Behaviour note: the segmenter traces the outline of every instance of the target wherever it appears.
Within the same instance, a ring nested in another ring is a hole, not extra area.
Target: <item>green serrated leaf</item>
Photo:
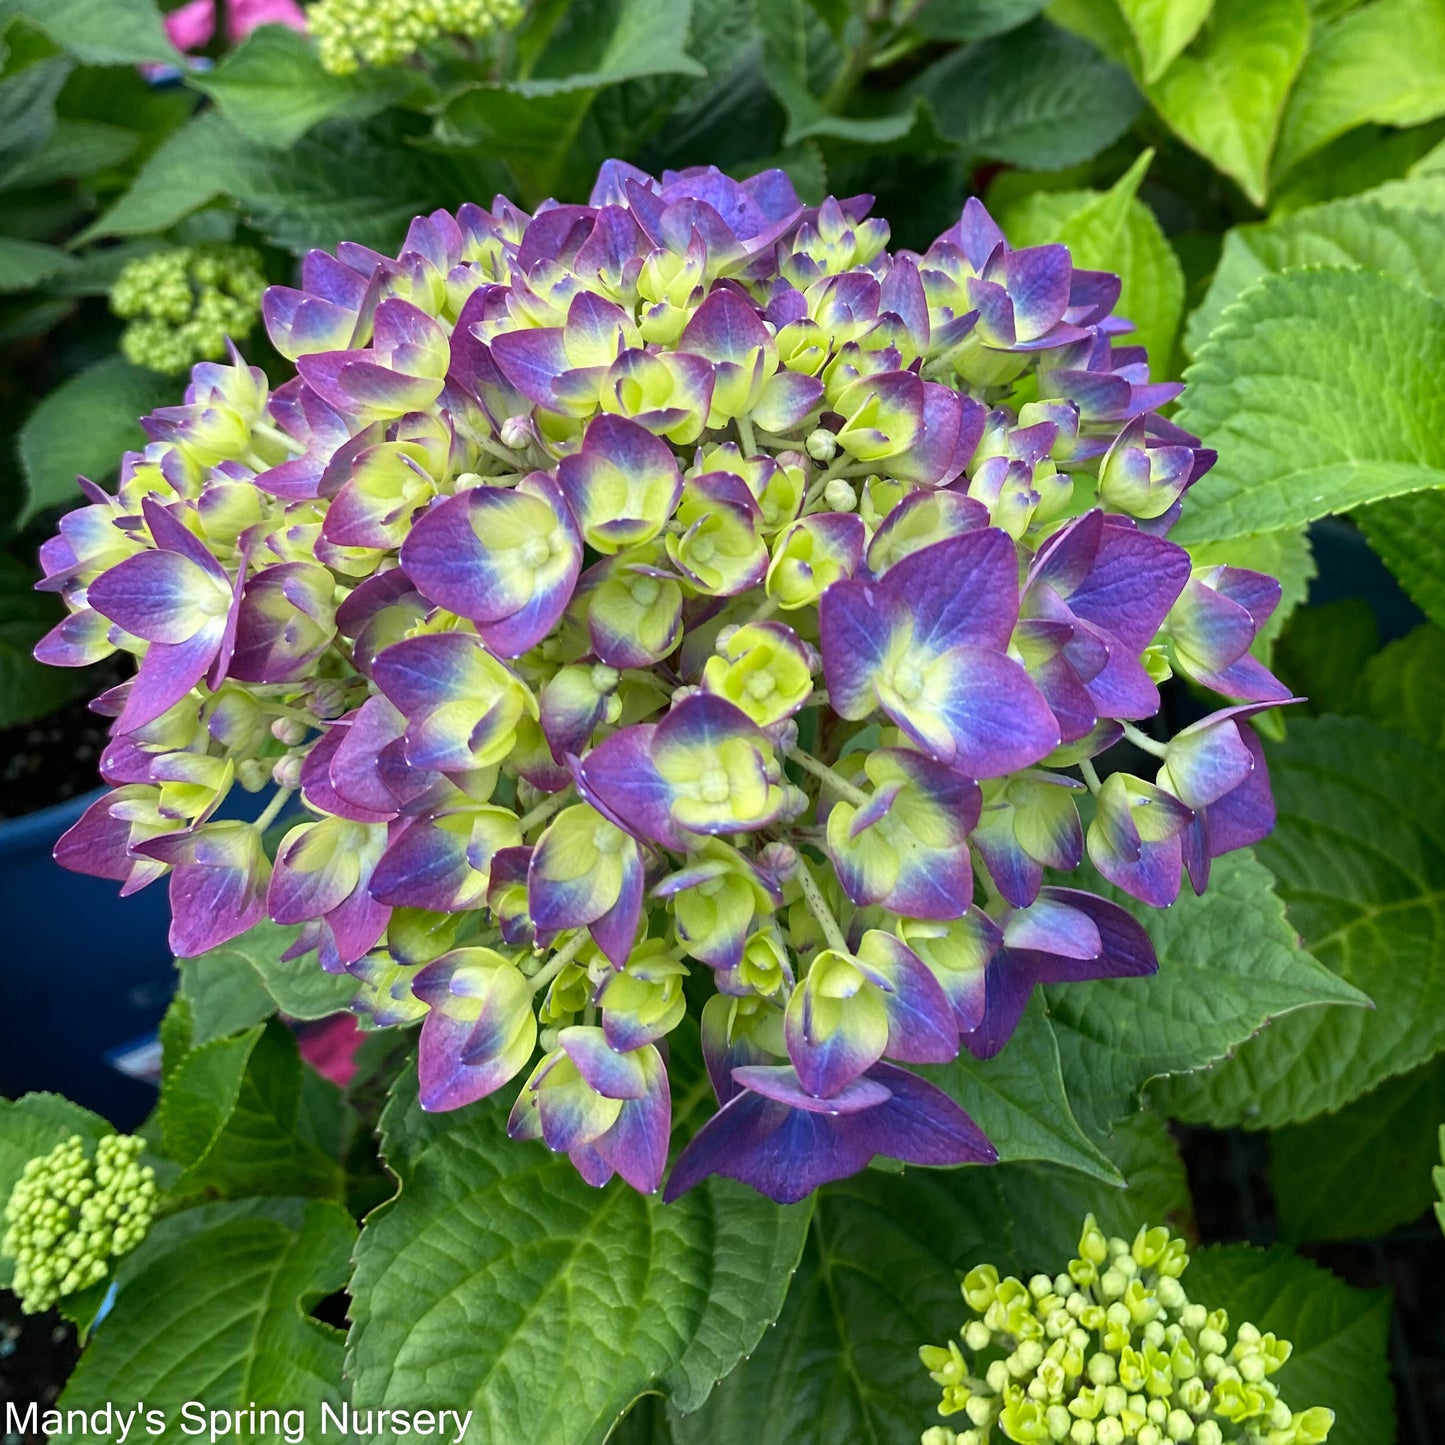
[[[1252,651],[1268,664],[1275,642],[1296,610],[1304,603],[1317,570],[1307,531],[1303,528],[1286,528],[1277,531],[1213,542],[1197,543],[1187,547],[1195,566],[1229,565],[1262,572],[1276,578],[1281,584],[1281,601],[1258,635]]]
[[[932,39],[955,41],[973,41],[985,39],[1014,29],[1032,19],[1047,6],[1048,0],[923,0],[910,13],[908,21],[910,28]]]
[[[1362,598],[1347,598],[1298,611],[1280,640],[1275,659],[1278,677],[1316,713],[1352,713],[1360,710],[1353,705],[1363,670],[1379,648],[1379,626],[1371,606]],[[1391,726],[1389,718],[1377,719],[1385,726]]]
[[[55,127],[55,100],[73,68],[70,61],[61,55],[34,61],[0,81],[0,188],[6,187],[22,174],[27,163],[49,138]]]
[[[192,78],[192,85],[211,97],[238,132],[258,144],[277,149],[288,147],[324,119],[364,120],[424,89],[419,73],[398,67],[364,68],[349,76],[335,76],[322,69],[312,41],[287,27],[266,24],[253,32],[212,71]]]
[[[1137,48],[1144,82],[1152,84],[1164,74],[1175,59],[1195,37],[1213,9],[1215,0],[1116,0],[1128,24]]]
[[[355,997],[356,983],[349,975],[325,973],[312,954],[284,963],[281,956],[293,945],[299,930],[264,921],[238,937],[193,958],[178,960],[181,996],[189,1002],[194,1020],[194,1043],[198,1045],[263,1021],[277,1011],[296,1020],[313,1020],[347,1010]]]
[[[39,187],[57,180],[90,177],[119,165],[131,156],[141,144],[142,137],[139,131],[109,124],[59,119],[45,142],[19,166],[12,176],[10,184],[15,187]]]
[[[1122,1189],[1039,1164],[905,1171],[901,1176],[869,1171],[819,1191],[808,1247],[778,1323],[697,1414],[671,1417],[676,1445],[826,1445],[867,1440],[872,1445],[916,1445],[920,1432],[936,1415],[937,1392],[918,1363],[916,1347],[952,1337],[965,1316],[957,1285],[958,1274],[984,1261],[1015,1272],[1057,1271],[1075,1250],[1083,1214],[1092,1208],[1109,1229],[1132,1235],[1140,1224],[1188,1220],[1190,1209],[1182,1167],[1164,1126],[1154,1116],[1140,1116],[1105,1143],[1130,1188]]]
[[[1440,571],[1440,557],[1445,554],[1445,490],[1436,489],[1378,502],[1356,514],[1356,520],[1371,546],[1426,616],[1439,625],[1445,625],[1445,580]]]
[[[864,144],[884,144],[906,136],[915,122],[912,105],[880,115],[860,118],[836,114],[822,99],[843,63],[842,52],[806,0],[754,0],[755,16],[762,43],[762,70],[789,118],[784,142],[790,145],[813,137],[829,137]]]
[[[1085,884],[1131,911],[1148,929],[1159,957],[1159,973],[1144,979],[1102,980],[1049,989],[1049,1003],[1069,1097],[1083,1127],[1097,1133],[1136,1108],[1141,1090],[1151,1079],[1194,1071],[1220,1058],[1273,1020],[1301,1009],[1317,1014],[1319,1005],[1364,1005],[1369,1001],[1303,950],[1286,918],[1269,871],[1247,850],[1216,859],[1206,893],[1200,898],[1186,890],[1168,910],[1150,910],[1097,878]]]
[[[55,44],[84,63],[98,65],[128,65],[148,61],[175,61],[178,56],[166,37],[155,0],[0,0],[0,32],[13,19],[23,18],[41,29]]]
[[[1308,48],[1310,21],[1305,0],[1218,0],[1197,38],[1145,91],[1154,108],[1180,138],[1238,184],[1256,205],[1263,205],[1267,195],[1269,163],[1288,95]]]
[[[1315,38],[1284,115],[1275,163],[1279,176],[1333,138],[1367,122],[1400,127],[1416,125],[1445,113],[1445,11],[1436,0],[1374,0],[1326,26]]]
[[[123,451],[146,444],[139,418],[156,407],[176,398],[176,380],[141,369],[117,357],[100,361],[61,384],[42,400],[19,430],[19,452],[29,490],[19,523],[52,506],[78,505],[83,500],[75,484],[79,474],[101,483],[117,472]]]
[[[29,289],[75,265],[69,254],[55,246],[43,246],[37,241],[18,241],[8,236],[0,236],[0,292]]]
[[[1246,1320],[1293,1343],[1290,1360],[1271,1378],[1294,1411],[1320,1404],[1334,1410],[1337,1416],[1329,1437],[1330,1445],[1394,1445],[1396,1427],[1386,1351],[1390,1326],[1390,1301],[1387,1292],[1354,1289],[1321,1267],[1281,1247],[1261,1251],[1243,1244],[1208,1248],[1194,1254],[1182,1280],[1192,1301],[1227,1310],[1234,1328]]]
[[[1439,244],[1440,214],[1421,208],[1385,204],[1371,194],[1346,199],[1299,212],[1270,224],[1238,227],[1226,233],[1219,263],[1204,299],[1189,319],[1185,340],[1190,354],[1197,354],[1229,306],[1254,283],[1271,273],[1307,266],[1356,268],[1386,275],[1438,297],[1445,297],[1445,257]]]
[[[1445,762],[1438,753],[1359,718],[1292,719],[1286,741],[1268,753],[1280,821],[1273,835],[1257,846],[1260,858],[1274,872],[1291,921],[1319,961],[1373,999],[1376,1008],[1307,1010],[1284,1017],[1213,1069],[1166,1084],[1161,1092],[1174,1116],[1218,1126],[1272,1127],[1305,1121],[1341,1107],[1391,1077],[1415,1069],[1445,1048]]]
[[[1445,750],[1445,633],[1433,625],[1423,625],[1371,657],[1360,673],[1348,710],[1362,714],[1409,737],[1427,747]]]
[[[196,1046],[167,1069],[157,1114],[166,1155],[184,1168],[171,1190],[176,1196],[243,1197],[249,1195],[295,1195],[341,1198],[346,1184],[340,1165],[299,1130],[303,1067],[293,1035],[276,1022]]]
[[[644,1391],[658,1390],[693,1409],[761,1335],[780,1307],[803,1243],[810,1205],[780,1207],[729,1181],[711,1180],[671,1206],[617,1182],[597,1191],[584,1184],[568,1160],[505,1135],[506,1106],[494,1099],[448,1115],[423,1116],[417,1105],[415,1071],[402,1074],[381,1123],[385,1152],[401,1183],[397,1198],[368,1217],[357,1251],[347,1369],[358,1407],[400,1405],[424,1399],[432,1406],[475,1410],[477,1439],[600,1442],[623,1411]]]
[[[115,1131],[108,1121],[61,1096],[50,1093],[28,1093],[17,1099],[0,1099],[0,1216],[27,1161],[45,1154],[72,1135],[78,1134],[87,1141],[94,1141]],[[0,1254],[0,1286],[9,1286],[13,1273],[13,1260]]]
[[[1143,102],[1128,74],[1085,41],[1047,21],[1037,20],[1014,31],[949,54],[923,72],[914,89],[930,106],[939,132],[973,161],[989,159],[1027,168],[1054,171],[1089,159],[1117,140],[1137,116]]]
[[[1437,1153],[1437,1120],[1445,1116],[1445,1053],[1418,1069],[1391,1079],[1345,1108],[1305,1124],[1274,1131],[1270,1134],[1271,1185],[1284,1236],[1294,1242],[1377,1236],[1419,1217],[1431,1203],[1430,1171]]]
[[[995,217],[1015,246],[1024,247],[1059,241],[1069,247],[1076,267],[1114,271],[1121,277],[1122,287],[1116,312],[1135,323],[1137,343],[1146,347],[1155,377],[1170,376],[1170,360],[1184,298],[1184,278],[1179,262],[1151,210],[1135,196],[1154,153],[1146,151],[1108,192],[1039,191]]]
[[[955,1099],[984,1131],[1003,1161],[1040,1161],[1054,1163],[1115,1185],[1120,1181],[1116,1170],[1080,1127],[1065,1086],[1059,1047],[1048,1008],[1037,990],[1008,1044],[993,1059],[977,1060],[964,1049],[952,1063],[919,1069]]]
[[[1292,526],[1382,498],[1445,484],[1445,393],[1437,383],[1445,367],[1445,302],[1396,280],[1368,272],[1326,269],[1269,274],[1230,307],[1188,371],[1179,421],[1219,451],[1219,463],[1191,491],[1174,538],[1182,542],[1213,540]]]
[[[144,1243],[120,1265],[116,1304],[82,1356],[58,1403],[59,1409],[92,1410],[111,1402],[140,1400],[167,1413],[166,1430],[148,1438],[170,1443],[187,1440],[180,1405],[201,1400],[207,1410],[302,1409],[314,1423],[323,1402],[337,1408],[342,1400],[343,1333],[308,1316],[312,1305],[345,1285],[356,1225],[338,1204],[317,1200],[281,1199],[210,1205],[159,1220]],[[86,1433],[52,1435],[55,1442],[85,1441]]]
[[[1430,126],[1397,132],[1380,126],[1364,126],[1347,133],[1317,151],[1297,166],[1272,191],[1271,212],[1275,219],[1315,205],[1367,192],[1377,199],[1408,184],[1425,193],[1437,188],[1438,175],[1431,175],[1413,183],[1404,181],[1412,166],[1430,146],[1436,127]]]

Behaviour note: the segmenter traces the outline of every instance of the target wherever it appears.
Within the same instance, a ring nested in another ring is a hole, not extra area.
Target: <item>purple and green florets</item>
[[[139,888],[169,873],[176,953],[199,954],[267,918],[303,927],[295,948],[357,978],[359,1010],[379,1025],[420,1020],[420,1099],[431,1110],[463,1107],[527,1072],[509,1127],[569,1155],[587,1180],[659,1188],[670,1148],[668,1035],[699,1008],[703,1056],[721,1107],[672,1165],[670,1196],[717,1172],[789,1201],[882,1155],[929,1165],[993,1160],[988,1139],[940,1089],[902,1067],[1002,1049],[1037,984],[1152,973],[1156,959],[1142,926],[1112,901],[1044,881],[1083,862],[1150,906],[1206,883],[1211,857],[1260,839],[1274,821],[1262,752],[1245,718],[1287,696],[1250,649],[1280,596],[1273,579],[1228,567],[1198,567],[1165,535],[1212,454],[1157,413],[1181,388],[1150,382],[1143,350],[1116,343],[1118,278],[1075,268],[1062,245],[1012,250],[976,199],[926,253],[891,253],[866,196],[804,208],[780,171],[738,183],[711,169],[652,177],[609,162],[588,205],[466,207],[415,221],[398,260],[350,244],[305,258],[300,289],[272,288],[263,308],[272,342],[299,374],[275,390],[245,363],[198,365],[184,403],[148,417],[149,447],[126,457],[116,497],[90,486],[42,557],[71,614],[37,649],[60,666],[131,652],[137,675],[96,703],[116,720],[100,769],[112,789],[58,845],[60,862]],[[1142,731],[1173,671],[1238,703],[1164,741]],[[1127,735],[1159,760],[1155,777],[1096,773],[1091,760]],[[281,790],[257,825],[214,817],[234,785]],[[261,830],[294,793],[307,812],[268,862]],[[1087,831],[1075,800],[1095,794]]]

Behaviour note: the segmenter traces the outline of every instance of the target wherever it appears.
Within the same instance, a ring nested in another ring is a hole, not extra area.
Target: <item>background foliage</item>
[[[1000,1147],[998,1169],[867,1174],[786,1210],[717,1182],[676,1206],[581,1185],[563,1161],[503,1141],[501,1104],[425,1118],[414,1101],[405,1035],[373,1036],[346,1092],[312,1074],[276,1016],[321,1018],[347,1001],[308,960],[284,966],[270,926],[185,966],[166,1029],[163,1100],[147,1131],[154,1163],[187,1201],[121,1268],[114,1313],[87,1348],[63,1403],[87,1406],[121,1394],[303,1404],[333,1399],[475,1408],[491,1439],[604,1440],[711,1442],[912,1441],[930,1418],[930,1389],[911,1352],[956,1324],[956,1272],[986,1258],[1011,1268],[1057,1267],[1090,1207],[1112,1231],[1192,1217],[1188,1185],[1166,1120],[1267,1131],[1280,1230],[1294,1244],[1380,1234],[1430,1209],[1445,1109],[1445,413],[1445,5],[1420,0],[536,0],[517,32],[473,50],[440,45],[411,66],[327,75],[306,37],[269,25],[192,70],[169,47],[154,0],[0,0],[0,532],[0,727],[47,713],[72,681],[29,664],[29,647],[54,618],[29,589],[35,543],[73,498],[77,472],[105,483],[146,410],[176,398],[180,383],[122,360],[104,298],[123,264],[164,244],[237,239],[260,248],[271,280],[288,280],[301,251],[346,240],[394,249],[413,213],[505,192],[521,205],[582,197],[600,160],[617,154],[651,169],[714,162],[739,175],[781,164],[807,200],[870,190],[898,245],[923,246],[980,193],[1016,245],[1064,239],[1080,265],[1115,269],[1157,376],[1186,374],[1180,421],[1221,452],[1174,534],[1203,562],[1229,561],[1280,575],[1286,600],[1262,647],[1307,703],[1272,723],[1279,829],[1255,853],[1223,861],[1207,896],[1148,919],[1163,965],[1154,980],[1079,984],[1035,1004],[1002,1056],[937,1071]],[[1385,1357],[1389,1307],[1279,1247],[1258,1255],[1234,1245],[1204,1250],[1190,1288],[1296,1340],[1285,1393],[1336,1408],[1335,1445],[1387,1445],[1396,1435]],[[0,1190],[60,1136],[109,1127],[59,1099],[0,1103]],[[349,1285],[350,1331],[308,1312]],[[166,84],[146,80],[142,62],[177,68]]]

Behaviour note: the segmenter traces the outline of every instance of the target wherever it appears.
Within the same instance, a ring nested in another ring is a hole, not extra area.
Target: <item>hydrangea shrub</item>
[[[781,171],[739,183],[710,168],[652,177],[613,161],[584,205],[465,207],[416,220],[397,259],[351,244],[306,256],[299,288],[272,287],[263,306],[269,337],[297,374],[275,389],[244,360],[196,366],[184,403],[146,418],[149,446],[125,459],[115,497],[91,485],[42,558],[70,613],[36,655],[70,667],[129,651],[136,676],[96,702],[115,721],[101,771],[112,789],[59,843],[58,860],[136,890],[168,876],[176,953],[200,953],[268,918],[302,927],[294,951],[357,980],[357,1009],[377,1025],[419,1020],[423,1107],[460,1108],[525,1075],[509,1128],[569,1155],[586,1180],[659,1188],[670,1146],[667,1035],[694,1014],[719,1109],[673,1164],[669,1198],[717,1172],[789,1201],[882,1155],[926,1165],[989,1161],[994,1149],[956,1102],[906,1067],[1003,1049],[1036,984],[1149,974],[1157,965],[1145,930],[1113,901],[1048,880],[1083,863],[1149,906],[1206,885],[1212,858],[1261,838],[1274,822],[1264,758],[1247,718],[1288,696],[1250,649],[1280,595],[1272,578],[1228,566],[1196,567],[1167,534],[1214,456],[1159,413],[1181,387],[1156,381],[1114,309],[1118,278],[1075,268],[1063,245],[1013,250],[977,200],[925,253],[892,252],[865,196],[805,208]],[[1166,739],[1155,716],[1172,672],[1230,704]],[[230,791],[279,789],[255,824],[215,816]],[[1126,737],[1153,776],[1097,771],[1092,760]],[[306,811],[270,861],[261,835],[295,796]]]

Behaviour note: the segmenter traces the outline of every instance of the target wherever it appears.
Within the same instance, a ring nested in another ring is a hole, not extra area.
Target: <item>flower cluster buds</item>
[[[942,1392],[939,1414],[967,1417],[963,1430],[937,1425],[923,1432],[923,1445],[1047,1445],[1124,1445],[1173,1445],[1173,1441],[1204,1445],[1318,1445],[1326,1440],[1335,1415],[1323,1406],[1291,1411],[1270,1377],[1289,1359],[1291,1344],[1244,1322],[1232,1334],[1227,1313],[1190,1302],[1179,1279],[1189,1263],[1185,1243],[1162,1228],[1141,1228],[1132,1242],[1104,1236],[1091,1214],[1085,1222],[1077,1257],[1056,1277],[1004,1278],[989,1264],[968,1273],[961,1290],[972,1317],[948,1345],[922,1347],[920,1360]]]
[[[346,75],[363,68],[402,64],[425,45],[448,36],[477,39],[517,23],[523,12],[523,0],[317,0],[306,13],[311,33],[317,41],[322,67],[333,74]]]
[[[267,285],[260,254],[250,246],[208,242],[194,246],[167,248],[128,262],[119,273],[109,297],[112,311],[129,322],[121,337],[121,351],[134,364],[167,374],[184,372],[196,362],[224,357],[228,340],[245,341],[260,318],[261,299]]]
[[[138,659],[135,677],[96,701],[115,721],[100,769],[113,790],[59,844],[60,861],[135,889],[169,876],[176,952],[203,952],[266,917],[303,928],[296,949],[358,979],[357,1008],[382,1023],[419,1019],[422,1106],[459,1108],[530,1070],[511,1128],[573,1158],[585,1176],[659,1188],[669,1152],[668,1034],[693,1015],[720,1108],[673,1165],[670,1193],[719,1173],[790,1200],[883,1154],[922,1165],[991,1161],[994,1149],[946,1093],[903,1068],[1003,1049],[1037,985],[1148,974],[1158,966],[1145,929],[1115,902],[1044,881],[1083,862],[1154,906],[1206,881],[1211,858],[1262,837],[1274,819],[1263,755],[1245,719],[1286,694],[1248,651],[1280,593],[1272,579],[1226,567],[1199,569],[1165,534],[1212,455],[1155,413],[1180,388],[1150,381],[1142,352],[1116,343],[1118,278],[1075,269],[1064,246],[1012,249],[977,200],[925,254],[892,253],[865,196],[805,208],[781,171],[738,182],[711,168],[653,177],[612,161],[585,205],[468,207],[415,220],[395,260],[351,244],[305,258],[299,288],[272,287],[262,308],[272,342],[298,373],[276,389],[245,363],[197,366],[184,401],[145,420],[151,445],[125,459],[116,496],[92,487],[41,557],[70,614],[38,647],[43,661],[79,666],[121,649]],[[1165,742],[1142,731],[1173,668],[1237,701]],[[1099,777],[1090,761],[1127,735],[1159,761],[1155,777]],[[231,789],[281,789],[256,826],[219,814]],[[307,811],[270,858],[260,835],[294,791]],[[1087,830],[1075,800],[1098,792]]]
[[[137,1136],[107,1135],[98,1141],[93,1157],[87,1157],[81,1136],[71,1136],[46,1155],[29,1160],[15,1185],[5,1209],[6,1233],[0,1243],[0,1252],[14,1261],[13,1289],[27,1314],[48,1310],[58,1299],[84,1289],[105,1278],[113,1261],[135,1248],[147,1234],[159,1200],[153,1169],[137,1162],[145,1143]]]

